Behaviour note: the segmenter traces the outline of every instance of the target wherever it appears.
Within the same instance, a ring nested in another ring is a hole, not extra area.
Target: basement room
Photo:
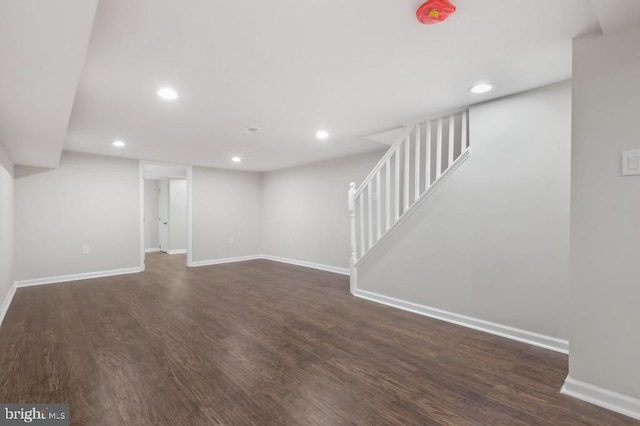
[[[640,126],[640,2],[633,0],[400,0],[218,2],[202,0],[1,0],[0,11],[0,424],[46,425],[640,425],[640,279]]]

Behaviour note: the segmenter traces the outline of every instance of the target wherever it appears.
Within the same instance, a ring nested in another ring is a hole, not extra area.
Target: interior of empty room
[[[247,5],[195,1],[188,7],[176,1],[66,0],[53,4],[35,0],[0,4],[0,42],[5,60],[0,70],[0,356],[0,404],[21,404],[25,411],[41,404],[68,404],[69,424],[634,424],[640,420],[640,354],[637,274],[640,194],[639,72],[640,4],[631,0],[472,2],[461,0],[292,4],[280,1]],[[554,10],[541,23],[539,10]]]

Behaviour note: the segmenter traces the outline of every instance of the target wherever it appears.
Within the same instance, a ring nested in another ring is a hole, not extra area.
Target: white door
[[[169,249],[169,195],[170,197],[169,188],[169,180],[166,178],[161,178],[159,185],[159,215],[158,213],[159,221],[159,240],[160,250],[167,253]]]

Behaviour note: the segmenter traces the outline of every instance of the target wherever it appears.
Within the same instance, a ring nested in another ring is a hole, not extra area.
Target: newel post
[[[355,182],[351,182],[348,194],[348,208],[350,216],[350,226],[351,230],[350,237],[351,250],[350,257],[350,291],[353,295],[356,289],[357,273],[355,266],[357,260],[356,233],[356,202],[355,198],[356,190],[356,186]]]

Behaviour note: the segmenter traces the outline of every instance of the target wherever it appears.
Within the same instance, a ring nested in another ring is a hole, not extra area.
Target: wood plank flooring
[[[157,254],[148,255],[146,273],[19,289],[0,330],[0,402],[70,403],[72,424],[85,425],[388,425],[630,425],[640,423],[558,393],[567,372],[567,356],[354,298],[348,294],[348,277],[264,260],[189,269],[185,268],[184,256]]]

